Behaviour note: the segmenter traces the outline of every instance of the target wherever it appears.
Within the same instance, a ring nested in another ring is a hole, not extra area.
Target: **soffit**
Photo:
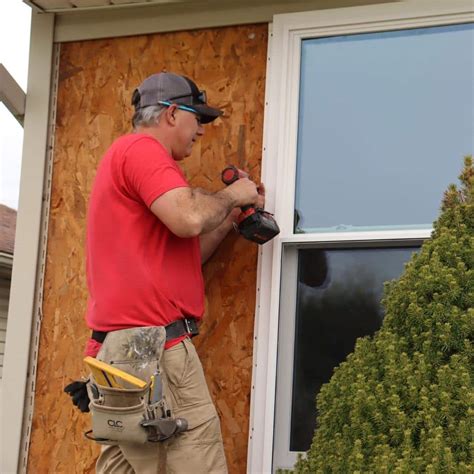
[[[197,4],[205,5],[214,2],[210,1],[174,0],[22,0],[35,10],[46,13],[70,13],[83,11],[100,10],[106,10],[110,11],[114,9],[142,6],[181,6],[185,7]],[[218,3],[225,4],[234,4],[239,3],[234,0],[222,0]]]
[[[216,9],[248,8],[250,6],[267,8],[272,6],[284,12],[288,10],[292,11],[291,4],[301,5],[295,9],[299,11],[302,5],[312,4],[314,9],[318,4],[323,8],[360,4],[393,2],[398,0],[261,0],[257,2],[253,0],[22,0],[37,12],[62,14],[75,13],[91,13],[95,11],[110,12],[129,8],[146,7],[153,7],[161,11],[179,11],[183,13],[196,10],[209,11]]]

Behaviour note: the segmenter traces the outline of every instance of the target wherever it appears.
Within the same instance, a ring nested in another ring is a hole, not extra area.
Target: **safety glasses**
[[[172,103],[168,101],[158,101],[158,104],[163,105],[168,107],[172,105],[176,105],[176,108],[182,110],[190,112],[195,114],[199,116],[199,112],[192,108],[184,105]]]

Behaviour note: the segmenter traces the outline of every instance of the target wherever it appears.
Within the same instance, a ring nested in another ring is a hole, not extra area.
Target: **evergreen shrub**
[[[359,339],[352,354],[335,371],[331,379],[317,395],[318,423],[310,449],[305,456],[300,457],[295,467],[295,473],[382,473],[386,472],[473,473],[473,366],[474,276],[473,272],[474,214],[474,175],[472,157],[466,157],[464,169],[460,177],[461,186],[450,185],[444,196],[439,219],[435,222],[433,235],[412,258],[399,279],[386,284],[383,302],[386,313],[381,329],[373,336]]]

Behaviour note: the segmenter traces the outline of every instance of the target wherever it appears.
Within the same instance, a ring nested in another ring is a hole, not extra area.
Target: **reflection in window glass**
[[[448,184],[455,181],[462,167],[463,156],[474,152],[473,140],[474,134],[474,31],[473,24],[459,25],[303,40],[302,46],[298,138],[297,179],[295,202],[295,232],[338,231],[395,228],[429,228],[437,215],[442,195]]]
[[[372,334],[380,327],[384,314],[380,303],[383,291],[383,283],[399,277],[411,255],[418,248],[410,247],[398,248],[334,250],[304,249],[298,251],[298,281],[295,332],[290,451],[308,451],[316,424],[315,396],[319,392],[321,385],[329,380],[335,367],[341,363],[354,348],[355,340],[359,337]]]

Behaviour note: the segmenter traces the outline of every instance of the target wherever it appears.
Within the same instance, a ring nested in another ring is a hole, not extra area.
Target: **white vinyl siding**
[[[0,278],[0,381],[3,374],[3,365],[5,345],[7,323],[8,307],[10,288],[10,279]]]

